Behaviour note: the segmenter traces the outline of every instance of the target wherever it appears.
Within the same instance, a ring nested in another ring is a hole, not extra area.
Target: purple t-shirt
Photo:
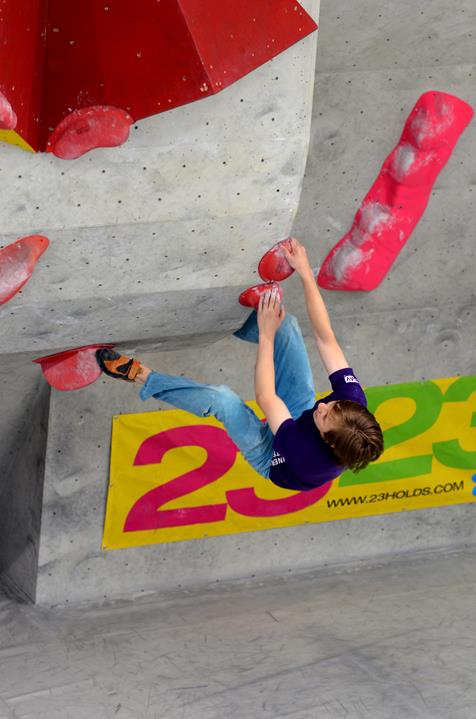
[[[317,401],[312,409],[307,410],[296,420],[288,419],[281,424],[274,438],[273,447],[273,457],[269,477],[273,483],[283,488],[302,491],[313,489],[339,476],[345,470],[344,466],[338,464],[330,446],[323,440],[313,418],[313,414],[318,404],[343,399],[355,401],[364,406],[367,405],[365,394],[351,368],[344,368],[332,373],[329,378],[333,391],[326,397]]]

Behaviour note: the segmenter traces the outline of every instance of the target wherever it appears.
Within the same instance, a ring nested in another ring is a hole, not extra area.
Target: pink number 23
[[[124,525],[124,532],[143,531],[202,523],[211,523],[225,520],[228,506],[239,514],[251,517],[271,517],[295,512],[310,506],[320,500],[330,488],[331,482],[306,492],[297,492],[289,497],[271,500],[258,498],[252,487],[232,490],[226,493],[227,502],[174,509],[161,509],[166,503],[192,493],[219,479],[233,466],[238,449],[223,429],[209,425],[192,425],[168,429],[148,438],[141,444],[134,461],[134,466],[142,465],[159,464],[167,452],[173,448],[191,446],[199,446],[206,450],[207,456],[202,465],[151,490],[138,499],[129,512]]]

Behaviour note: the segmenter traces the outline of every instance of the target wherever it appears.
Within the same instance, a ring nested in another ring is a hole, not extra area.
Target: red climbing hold
[[[35,235],[25,237],[14,242],[0,250],[0,305],[4,304],[14,296],[25,284],[31,276],[33,272],[37,261],[49,245],[49,241],[47,237]]]
[[[262,295],[269,291],[275,292],[279,302],[282,302],[282,291],[280,286],[275,282],[271,282],[267,283],[261,284],[250,287],[239,295],[239,303],[244,306],[248,306],[257,309]]]
[[[10,103],[4,95],[0,91],[0,130],[12,130],[16,127],[17,123],[17,117]]]
[[[78,158],[93,149],[103,147],[113,147],[121,145],[128,139],[130,127],[133,121],[132,117],[122,109],[109,106],[94,106],[76,110],[62,120],[51,135],[47,144],[46,152],[51,152],[61,159],[69,160]]]
[[[98,348],[113,348],[114,344],[104,343],[84,346],[67,350],[59,353],[35,359],[33,362],[40,364],[44,376],[47,382],[57,390],[66,391],[79,389],[93,383],[100,377],[101,373],[95,354]]]
[[[423,94],[416,103],[406,122],[398,144],[386,159],[376,180],[369,191],[356,215],[351,229],[335,246],[324,260],[318,278],[319,285],[327,289],[344,290],[373,290],[380,284],[414,229],[426,208],[434,182],[449,158],[459,137],[469,123],[473,115],[473,110],[467,103],[449,94],[432,91]]]
[[[288,262],[282,250],[283,245],[291,251],[290,238],[279,242],[264,254],[259,263],[258,268],[258,272],[261,278],[266,281],[281,281],[289,277],[295,271]]]

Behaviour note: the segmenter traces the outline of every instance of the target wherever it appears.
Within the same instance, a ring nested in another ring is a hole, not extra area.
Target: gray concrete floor
[[[254,583],[241,583],[193,592],[176,593],[161,601],[151,596],[131,602],[120,602],[100,607],[39,608],[2,601],[0,609],[0,719],[255,719],[268,718],[320,719],[473,719],[476,715],[476,685],[474,681],[475,631],[474,595],[476,580],[475,549],[449,553],[434,553],[384,562],[376,566],[352,565],[291,578],[275,577]]]

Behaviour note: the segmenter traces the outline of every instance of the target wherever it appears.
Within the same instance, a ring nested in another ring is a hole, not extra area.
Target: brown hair
[[[346,400],[338,400],[333,406],[332,411],[336,418],[339,425],[337,429],[329,430],[323,434],[323,438],[332,448],[339,462],[355,472],[365,468],[371,462],[375,461],[382,454],[384,447],[384,442],[381,428],[374,416],[367,408],[354,401]]]

